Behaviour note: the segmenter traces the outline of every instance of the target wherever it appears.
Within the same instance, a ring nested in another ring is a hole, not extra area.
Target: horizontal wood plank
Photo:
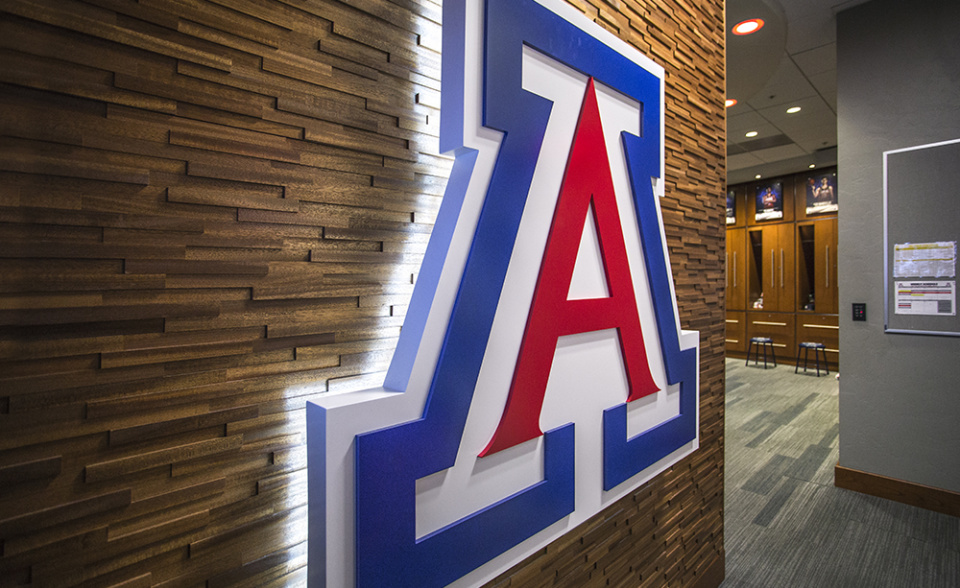
[[[146,452],[142,452],[129,456],[87,465],[84,470],[84,478],[87,483],[93,483],[146,469],[226,451],[236,450],[243,444],[242,437],[238,436],[232,436],[191,443],[186,445]]]

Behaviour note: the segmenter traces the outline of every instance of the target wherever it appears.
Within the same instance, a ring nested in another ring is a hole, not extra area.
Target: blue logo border
[[[574,512],[574,425],[567,425],[544,434],[544,480],[420,539],[415,538],[415,480],[453,467],[479,373],[552,103],[521,89],[523,44],[527,45],[631,97],[642,105],[641,136],[622,134],[668,383],[680,385],[680,415],[628,440],[626,430],[626,403],[604,412],[604,490],[610,490],[696,438],[697,349],[681,350],[653,182],[660,174],[661,79],[533,0],[486,0],[485,11],[483,124],[504,134],[421,419],[356,436],[356,581],[358,586],[443,586],[461,577]],[[447,0],[444,4],[444,45],[441,147],[457,156],[385,387],[404,391],[478,153],[463,145],[463,79],[465,0]],[[331,539],[313,531],[327,505],[315,504],[316,493],[311,489],[311,543]],[[324,481],[313,476],[323,459],[310,453],[311,487]],[[322,410],[307,410],[311,425],[325,418]],[[318,550],[311,544],[311,568]]]

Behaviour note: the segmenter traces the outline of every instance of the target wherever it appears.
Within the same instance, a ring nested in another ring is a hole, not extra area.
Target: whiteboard
[[[956,300],[953,305],[954,315],[897,314],[894,267],[894,247],[899,244],[954,242],[960,241],[960,139],[946,141],[884,152],[884,291],[885,297],[884,310],[885,332],[924,335],[960,336],[960,316],[956,312]],[[938,280],[958,280],[955,273],[953,277],[939,277]]]

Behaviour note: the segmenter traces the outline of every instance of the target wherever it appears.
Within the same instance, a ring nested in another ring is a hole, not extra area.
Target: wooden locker
[[[746,285],[747,271],[746,229],[741,228],[737,229],[728,229],[726,233],[727,242],[726,247],[726,306],[728,310],[736,310],[741,311],[747,309],[747,289]]]
[[[817,313],[834,314],[838,312],[837,263],[838,263],[837,248],[837,219],[827,219],[815,222],[815,256],[817,268],[814,281],[816,300],[821,301],[816,304]]]
[[[748,309],[778,312],[791,312],[795,311],[796,283],[794,253],[793,223],[781,223],[749,229],[748,234],[748,263],[747,267]]]
[[[837,218],[800,223],[797,226],[797,311],[802,312],[815,312],[821,314],[834,314],[838,312],[837,261]]]

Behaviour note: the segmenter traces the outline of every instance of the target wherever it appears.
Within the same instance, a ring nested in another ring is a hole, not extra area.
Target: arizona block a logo
[[[457,157],[391,365],[382,388],[329,396],[308,405],[309,505],[309,574],[311,586],[470,586],[484,583],[596,514],[698,447],[698,333],[680,330],[658,200],[663,190],[663,69],[558,0],[444,0],[441,148]]]

